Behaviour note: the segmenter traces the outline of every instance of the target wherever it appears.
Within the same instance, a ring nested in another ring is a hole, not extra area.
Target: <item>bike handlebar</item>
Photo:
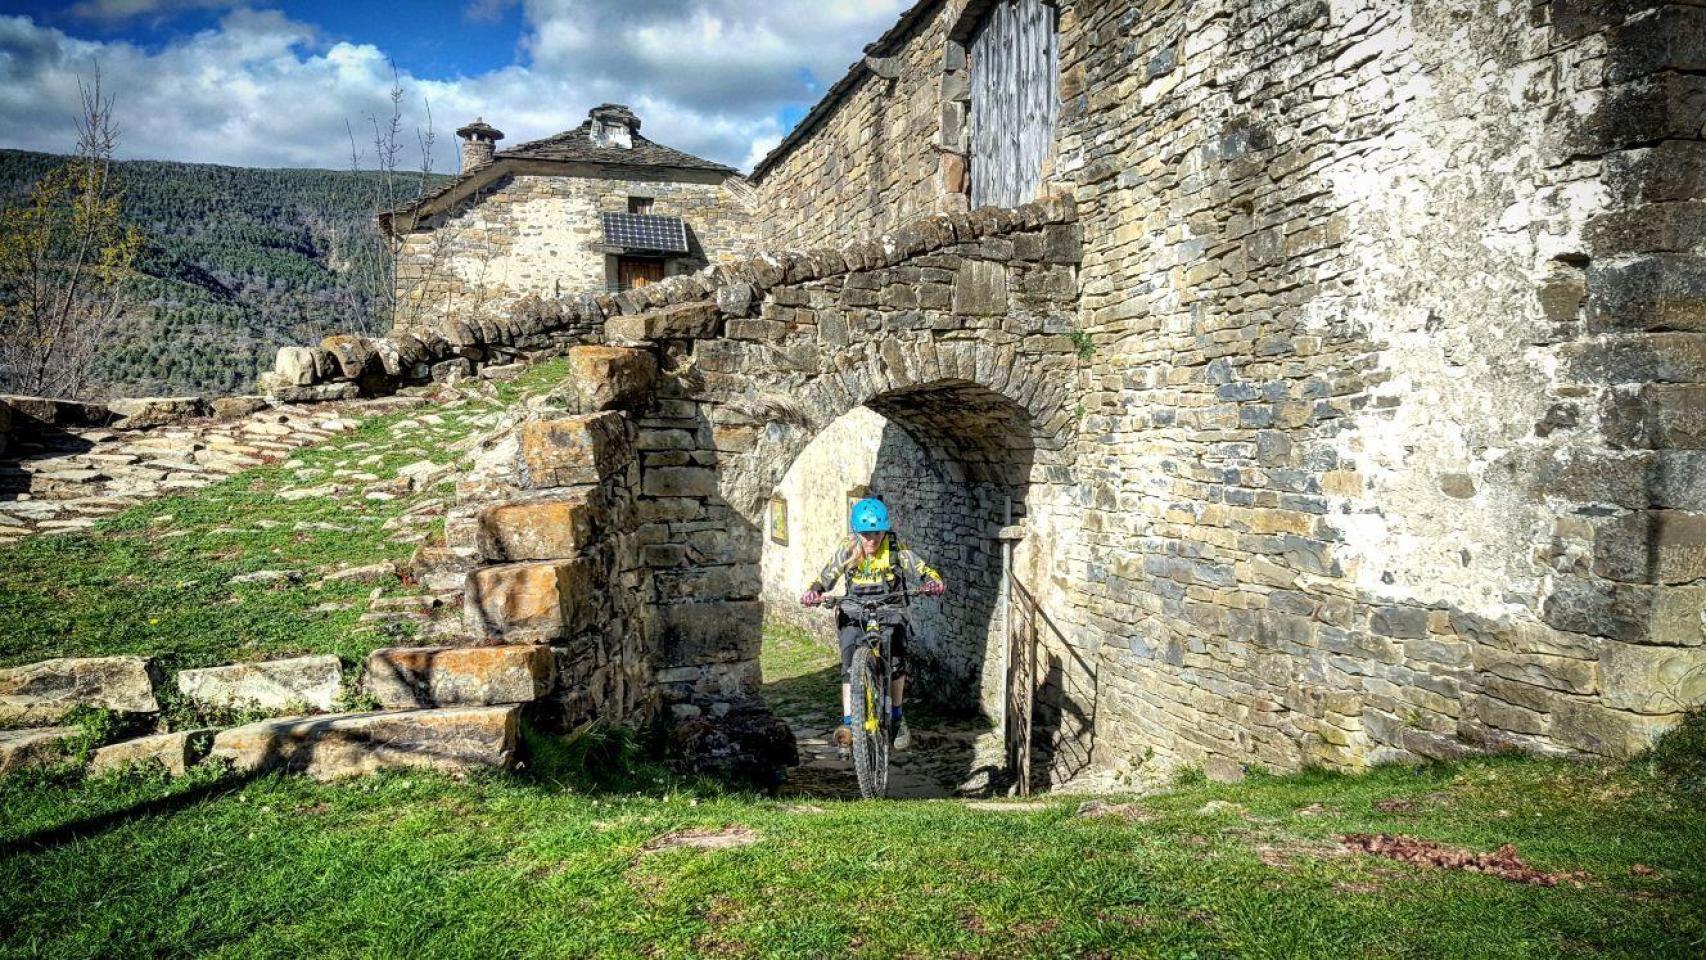
[[[911,600],[911,593],[903,591],[895,591],[890,593],[865,596],[853,595],[822,595],[815,606],[824,607],[830,607],[845,602],[849,602],[866,606],[872,606],[896,600]]]

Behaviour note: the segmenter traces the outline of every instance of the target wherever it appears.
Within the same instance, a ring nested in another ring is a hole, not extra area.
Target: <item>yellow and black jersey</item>
[[[894,590],[901,576],[906,573],[918,579],[942,582],[940,574],[924,562],[913,550],[891,533],[886,535],[877,549],[869,556],[862,555],[858,535],[849,536],[842,541],[829,563],[825,565],[811,586],[818,592],[830,591],[844,575],[850,592],[870,591],[875,589]]]

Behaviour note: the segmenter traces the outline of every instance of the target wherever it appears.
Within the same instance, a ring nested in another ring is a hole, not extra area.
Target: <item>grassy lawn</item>
[[[0,780],[0,957],[1172,957],[1699,957],[1706,951],[1706,808],[1677,784],[1706,791],[1706,726],[1695,724],[1684,771],[1663,784],[1644,768],[1502,758],[1346,776],[1312,773],[1226,785],[1194,781],[1146,798],[1106,798],[1087,816],[1078,797],[1045,797],[1029,804],[769,798],[594,759],[616,752],[529,734],[527,762],[516,773],[459,780],[414,773],[323,786],[295,777],[235,778],[210,765],[174,781],[144,770],[89,780],[70,766]],[[358,622],[373,584],[316,584],[328,569],[406,559],[413,548],[384,526],[440,489],[378,501],[353,493],[287,498],[280,491],[334,482],[338,469],[388,479],[405,463],[446,461],[499,404],[559,382],[562,365],[544,364],[488,401],[374,418],[352,433],[188,496],[151,502],[106,520],[91,534],[34,539],[0,555],[0,664],[64,655],[154,653],[171,669],[287,654],[330,651],[352,661],[393,638]],[[838,712],[835,652],[795,630],[766,634],[765,692],[781,712],[804,724],[831,724]],[[1527,864],[1558,879],[1551,887],[1348,851],[1345,834],[1402,834],[1481,854],[1511,843]],[[260,570],[301,570],[299,583],[232,585],[232,577]],[[674,844],[683,834],[754,842],[711,848]],[[378,586],[390,594],[415,589],[395,580]]]
[[[143,504],[106,519],[89,533],[35,538],[0,551],[0,666],[60,656],[155,654],[167,670],[297,654],[334,653],[351,662],[396,639],[358,622],[376,583],[315,583],[330,569],[407,560],[415,545],[396,542],[385,525],[429,497],[446,497],[450,485],[384,500],[368,500],[362,491],[396,477],[399,467],[422,461],[448,462],[457,455],[447,448],[479,427],[477,420],[524,392],[546,389],[562,380],[564,363],[539,364],[521,380],[501,386],[496,402],[467,388],[468,403],[453,409],[426,408],[369,418],[355,431],[295,452],[288,460],[242,472],[206,489]],[[298,571],[301,582],[232,584],[232,577],[264,570]],[[323,487],[334,482],[352,487],[346,494],[286,498],[281,490]],[[414,592],[394,578],[378,585],[390,594]]]
[[[615,785],[592,786],[554,741],[535,740],[532,760],[517,774],[458,782],[431,775],[393,775],[331,786],[283,776],[222,783],[211,770],[174,782],[139,774],[95,780],[45,774],[0,784],[0,951],[7,957],[898,957],[1698,957],[1706,943],[1706,817],[1631,768],[1504,758],[1344,777],[1317,773],[1224,785],[1196,782],[1091,816],[1079,816],[1080,798],[1045,798],[1017,809],[956,801],[862,802],[759,798],[641,769]],[[1347,852],[1339,840],[1346,833],[1402,833],[1484,853],[1509,842],[1538,870],[1577,874],[1552,888]],[[649,849],[679,831],[749,830],[757,842],[724,849]],[[817,674],[808,650],[781,646],[766,665],[775,684]]]

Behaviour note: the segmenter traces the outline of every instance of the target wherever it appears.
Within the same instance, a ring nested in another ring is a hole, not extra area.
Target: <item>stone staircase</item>
[[[180,695],[199,708],[284,714],[239,726],[158,733],[102,747],[91,756],[92,773],[138,763],[158,763],[174,776],[208,759],[228,761],[238,773],[281,769],[329,780],[393,769],[430,769],[459,774],[481,769],[507,769],[515,761],[521,707],[552,694],[558,669],[551,648],[538,643],[476,647],[397,647],[374,651],[368,658],[358,689],[380,709],[334,712],[344,704],[342,669],[336,657],[318,656],[183,671],[174,679]],[[77,707],[108,709],[137,721],[159,715],[158,673],[146,657],[58,659],[0,671],[0,728],[0,757],[0,773],[64,762],[81,729],[61,724]]]

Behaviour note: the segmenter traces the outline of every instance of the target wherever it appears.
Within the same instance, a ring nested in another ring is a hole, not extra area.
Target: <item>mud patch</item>
[[[720,829],[691,829],[675,831],[650,841],[642,848],[642,852],[649,853],[678,848],[725,849],[749,845],[758,841],[761,837],[757,832],[745,827],[727,827]]]
[[[1340,839],[1347,849],[1415,865],[1490,875],[1512,882],[1553,888],[1564,881],[1579,886],[1590,876],[1583,871],[1552,873],[1537,870],[1521,859],[1513,844],[1504,844],[1492,853],[1478,853],[1445,846],[1436,842],[1399,835],[1379,834],[1346,834]]]

